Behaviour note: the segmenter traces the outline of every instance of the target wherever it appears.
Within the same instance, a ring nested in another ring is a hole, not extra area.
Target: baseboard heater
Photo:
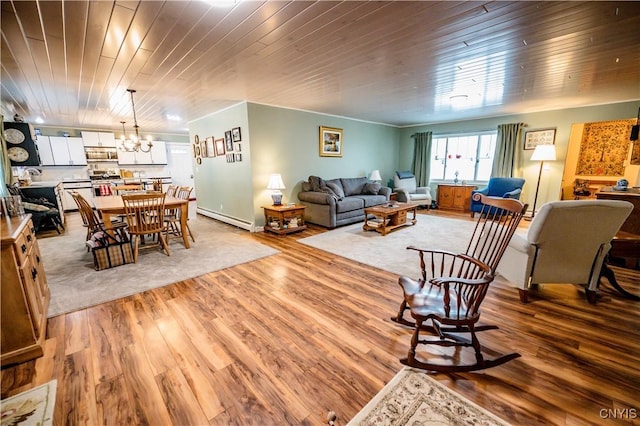
[[[251,232],[256,232],[254,223],[245,220],[222,214],[220,213],[199,207],[195,210],[200,214],[221,221],[228,224],[233,225]]]

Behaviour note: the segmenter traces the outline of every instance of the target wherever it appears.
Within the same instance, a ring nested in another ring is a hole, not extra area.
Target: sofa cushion
[[[372,195],[362,194],[360,195],[349,198],[354,198],[356,197],[362,199],[364,203],[364,207],[371,207],[379,205],[384,204],[388,201],[385,195]]]
[[[367,182],[369,182],[365,176],[360,178],[342,178],[340,179],[345,196],[348,197],[352,195],[357,195],[363,193],[363,189]]]
[[[345,195],[342,187],[340,184],[333,181],[326,181],[326,184],[329,189],[337,196],[339,200],[343,199]]]
[[[381,184],[377,182],[369,182],[364,185],[362,193],[364,194],[373,195],[377,195],[381,187]]]
[[[354,210],[363,209],[364,207],[364,199],[357,197],[346,197],[336,203],[336,212],[340,213]]]

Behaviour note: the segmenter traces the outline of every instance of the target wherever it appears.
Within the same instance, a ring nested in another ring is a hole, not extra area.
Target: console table
[[[439,209],[444,209],[464,211],[466,212],[470,211],[471,199],[471,193],[477,187],[474,185],[448,184],[438,184],[437,195],[437,203]]]

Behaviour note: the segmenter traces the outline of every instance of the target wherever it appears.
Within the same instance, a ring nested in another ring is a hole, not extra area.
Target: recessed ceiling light
[[[172,121],[182,121],[182,118],[179,116],[178,115],[166,114],[166,119]]]

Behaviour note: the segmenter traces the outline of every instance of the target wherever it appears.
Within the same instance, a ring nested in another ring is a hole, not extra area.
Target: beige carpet
[[[179,238],[172,238],[170,242],[170,257],[158,249],[141,250],[138,264],[129,264],[99,271],[94,271],[92,254],[87,252],[83,242],[87,231],[82,227],[78,217],[71,216],[67,234],[38,240],[51,293],[51,299],[48,316],[50,317],[113,300],[172,283],[268,256],[279,252],[274,249],[246,238],[247,231],[198,215],[188,222],[196,239],[187,251]]]
[[[28,390],[19,394],[0,401],[1,421],[1,426],[11,426],[15,425],[26,426],[49,426],[53,424],[53,415],[56,398],[56,393],[57,381],[53,380],[43,385]]]
[[[363,231],[361,223],[339,228],[325,233],[299,240],[301,243],[400,275],[419,277],[419,259],[416,251],[407,251],[405,247],[412,245],[422,248],[441,249],[459,252],[466,250],[466,246],[473,230],[475,222],[426,214],[419,214],[417,225],[400,228],[384,236],[374,231]]]
[[[436,425],[440,426],[451,425],[510,425],[498,417],[444,386],[423,371],[405,367],[347,424],[353,426],[359,425],[374,426],[391,425],[395,426],[406,425]]]

